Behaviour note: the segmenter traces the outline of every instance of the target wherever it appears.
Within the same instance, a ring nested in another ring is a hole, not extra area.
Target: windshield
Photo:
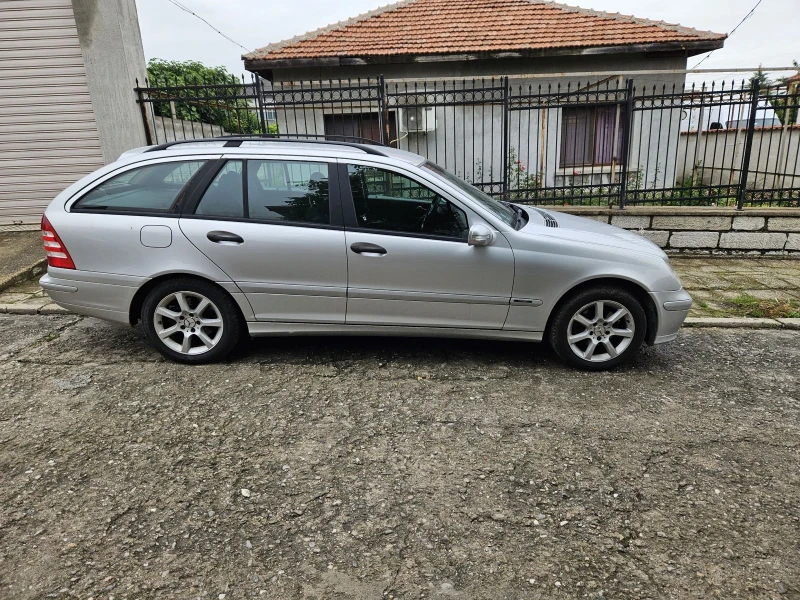
[[[517,220],[515,211],[491,197],[482,191],[456,176],[450,173],[436,164],[426,161],[422,166],[441,176],[471,198],[477,201],[486,209],[506,224],[513,227]]]

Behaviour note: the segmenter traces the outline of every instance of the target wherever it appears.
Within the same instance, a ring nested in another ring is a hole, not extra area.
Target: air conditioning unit
[[[436,126],[435,107],[407,107],[405,108],[399,108],[399,129],[401,133],[422,133],[435,130]]]

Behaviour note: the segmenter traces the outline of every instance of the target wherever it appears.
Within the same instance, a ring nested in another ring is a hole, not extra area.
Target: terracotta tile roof
[[[540,0],[405,0],[359,16],[288,40],[264,47],[244,56],[245,60],[284,60],[355,56],[428,55],[594,47],[661,43],[723,41],[726,35],[612,13],[598,12]]]

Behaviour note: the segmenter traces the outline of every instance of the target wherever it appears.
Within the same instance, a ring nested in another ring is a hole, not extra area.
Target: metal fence
[[[149,143],[233,134],[311,137],[345,140],[370,140],[417,153],[458,175],[490,194],[518,202],[537,204],[618,206],[637,205],[760,206],[800,207],[800,92],[797,86],[761,87],[758,82],[740,84],[635,87],[634,82],[617,77],[597,81],[538,84],[503,78],[438,81],[333,80],[271,83],[254,77],[221,81],[149,81],[136,88]]]

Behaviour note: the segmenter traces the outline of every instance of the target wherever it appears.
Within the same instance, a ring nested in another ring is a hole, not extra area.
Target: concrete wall
[[[231,134],[219,126],[206,123],[176,119],[167,117],[151,116],[150,120],[153,126],[153,144],[160,144],[168,142],[200,138],[205,137],[217,137]]]
[[[681,132],[678,147],[677,181],[690,180],[703,185],[726,185],[730,183],[738,183],[739,171],[742,167],[746,137],[746,131],[739,129]],[[790,126],[754,130],[751,159],[749,166],[748,185],[756,189],[783,188],[800,188],[800,126]]]
[[[145,133],[140,110],[132,90],[137,78],[143,83],[146,72],[146,65],[138,22],[135,0],[72,0],[73,8],[91,96],[104,161],[108,163],[116,160],[124,151],[145,145]]]
[[[565,208],[555,206],[554,210],[582,216],[630,230],[649,239],[669,253],[800,255],[800,209],[747,209],[743,210],[682,207],[635,207],[622,210],[573,207]]]

